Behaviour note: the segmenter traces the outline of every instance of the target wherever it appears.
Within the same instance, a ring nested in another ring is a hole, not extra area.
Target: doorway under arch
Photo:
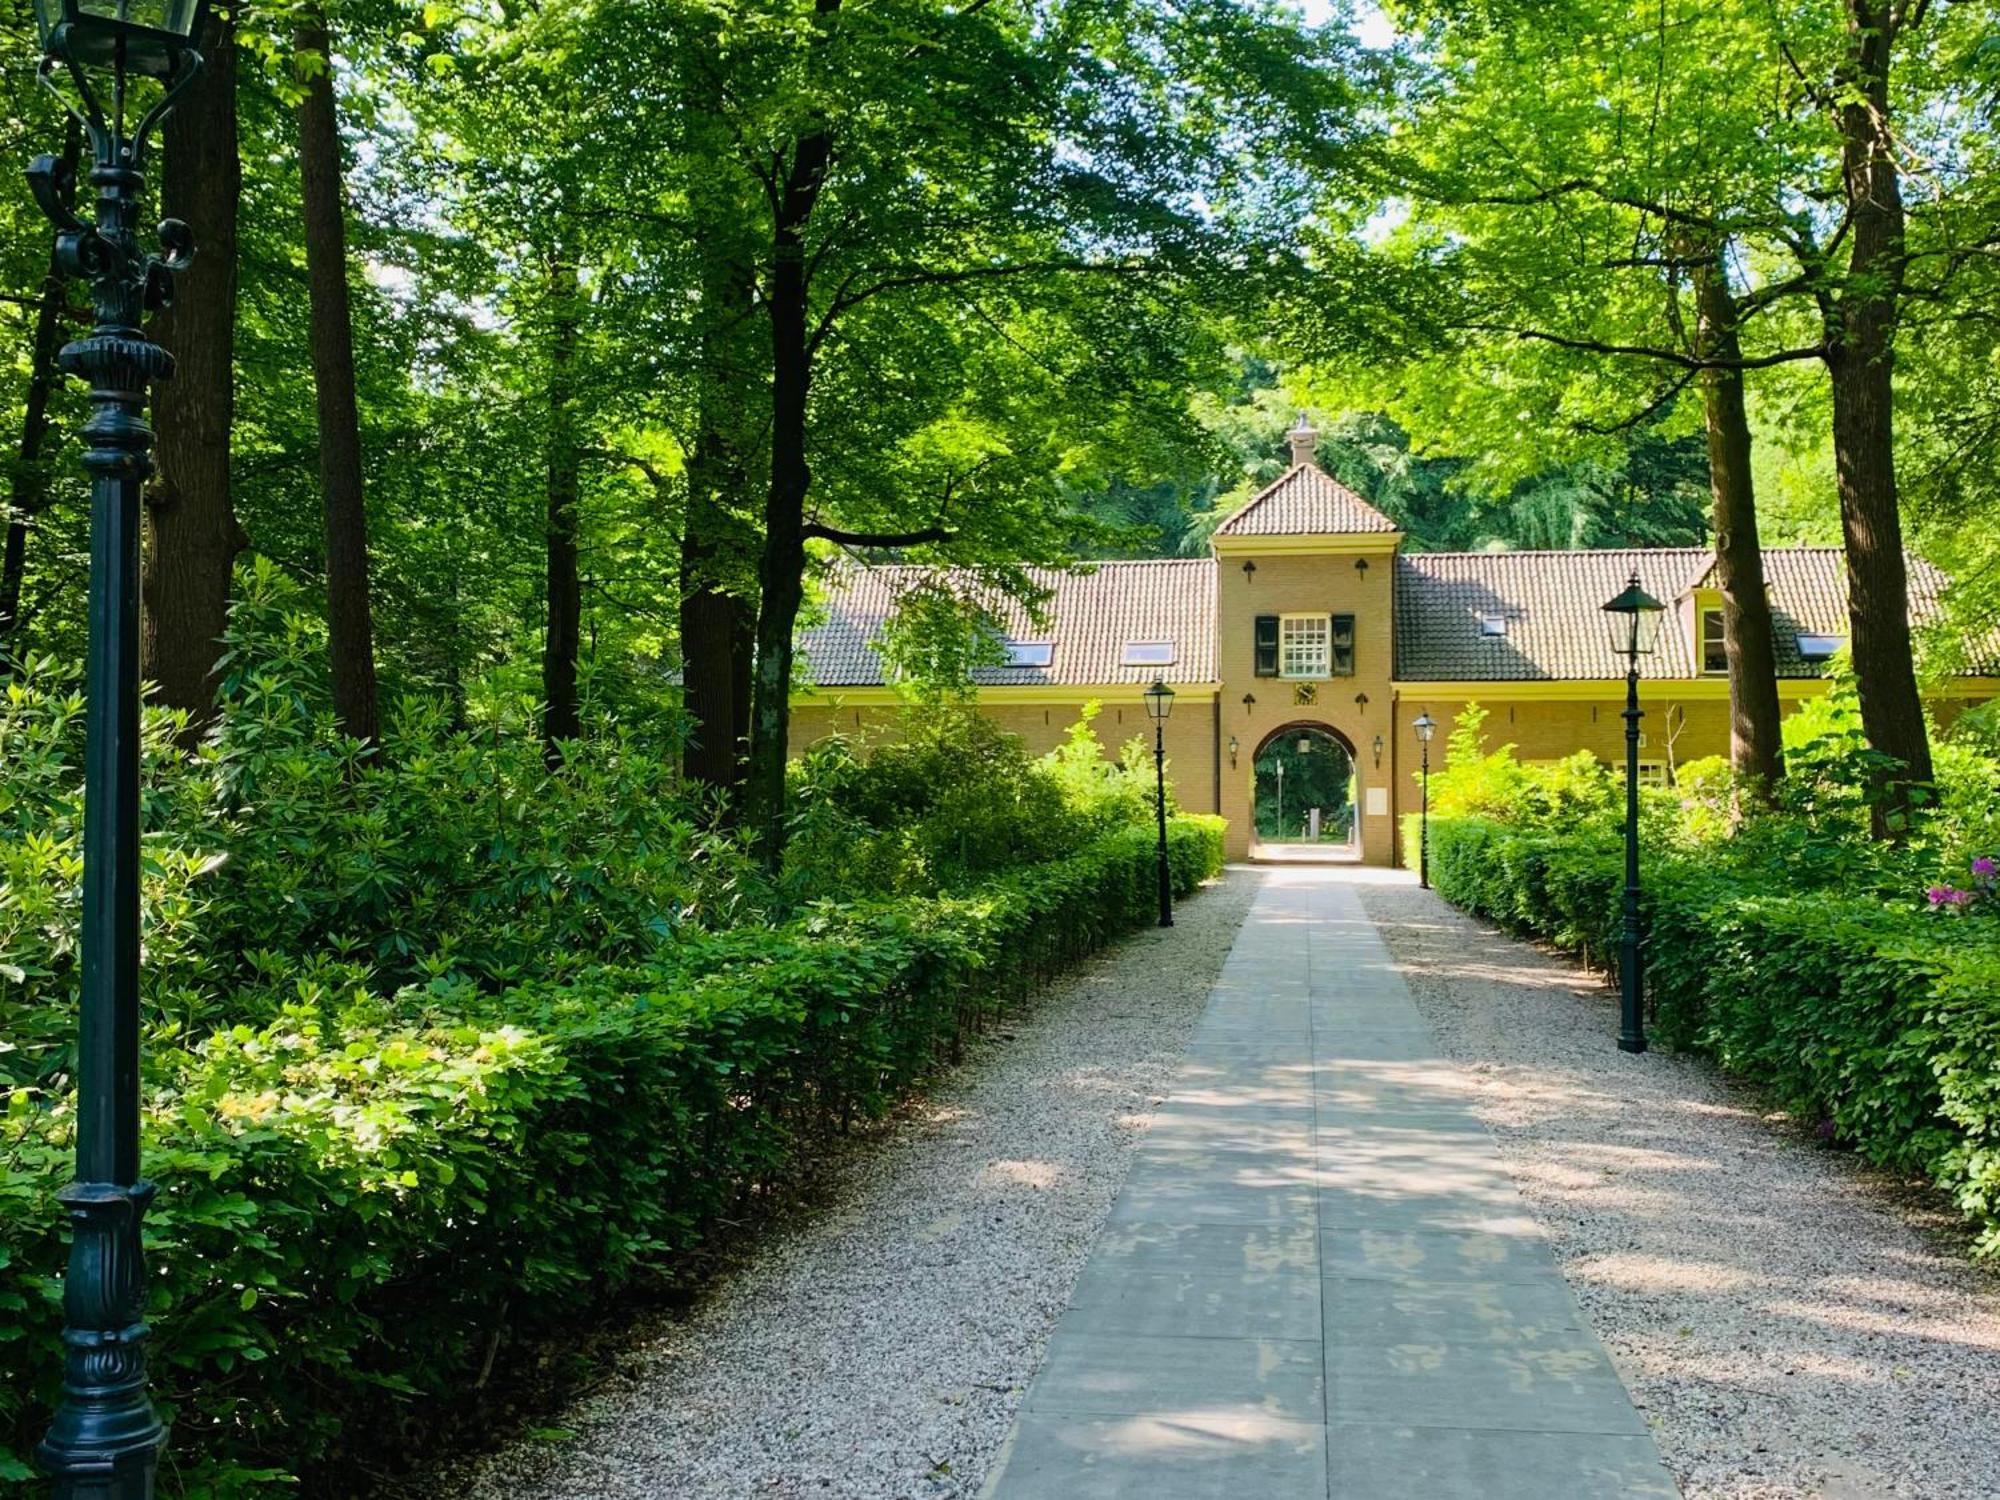
[[[1320,724],[1294,722],[1270,734],[1258,748],[1254,761],[1253,824],[1256,844],[1304,847],[1332,856],[1351,855],[1357,848],[1358,777],[1353,749],[1340,733]]]

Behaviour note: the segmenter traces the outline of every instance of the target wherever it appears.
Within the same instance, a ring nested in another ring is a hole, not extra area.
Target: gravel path
[[[1172,931],[1147,930],[1097,957],[1037,997],[880,1145],[844,1160],[827,1208],[769,1239],[692,1314],[639,1328],[616,1380],[553,1423],[576,1434],[561,1443],[524,1442],[437,1476],[433,1493],[456,1500],[623,1497],[711,1500],[806,1496],[882,1500],[976,1495],[1125,1174],[1135,1138],[1170,1077],[1257,886],[1256,874],[1238,870],[1180,908]]]
[[[1690,1500],[1789,1500],[1793,1497],[1964,1497],[2000,1495],[2000,1282],[1965,1265],[1945,1236],[1926,1231],[1926,1207],[1845,1155],[1817,1147],[1702,1060],[1657,1052],[1634,1058],[1616,1050],[1616,998],[1568,962],[1501,936],[1414,887],[1370,884],[1362,895],[1447,1056],[1466,1068],[1478,1113],[1494,1130],[1519,1186],[1551,1233],[1562,1266]]]

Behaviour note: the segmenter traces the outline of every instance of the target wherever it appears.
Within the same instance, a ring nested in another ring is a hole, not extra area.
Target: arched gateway
[[[1356,850],[1358,782],[1353,746],[1339,732],[1319,723],[1291,723],[1269,734],[1255,753],[1254,831],[1258,844],[1314,845],[1333,855]]]

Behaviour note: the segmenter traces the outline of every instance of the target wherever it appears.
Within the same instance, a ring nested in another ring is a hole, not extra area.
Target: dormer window
[[[1701,662],[1704,675],[1725,675],[1728,670],[1724,614],[1720,607],[1704,607],[1700,612],[1699,625]]]
[[[1174,665],[1177,658],[1177,648],[1173,641],[1128,641],[1124,645],[1121,657],[1121,665],[1129,667],[1161,667]]]
[[[1478,630],[1480,637],[1493,638],[1501,638],[1507,636],[1507,617],[1501,614],[1482,614],[1477,617]]]
[[[1797,637],[1797,651],[1802,660],[1813,663],[1822,663],[1828,660],[1846,644],[1846,638],[1838,635],[1801,633]]]
[[[1008,640],[1003,643],[1006,655],[1005,666],[1015,668],[1047,668],[1052,665],[1053,643],[1046,641],[1022,641]]]

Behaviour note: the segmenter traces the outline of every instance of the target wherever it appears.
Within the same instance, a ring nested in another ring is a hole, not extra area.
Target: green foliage
[[[1732,789],[1720,763],[1691,766],[1676,793],[1650,792],[1642,828],[1648,987],[1661,1034],[1759,1082],[1798,1117],[1889,1170],[1925,1175],[1951,1196],[1976,1230],[1979,1254],[2000,1256],[2000,965],[2000,922],[1953,918],[1951,901],[1923,901],[1924,882],[1942,877],[1977,890],[1989,879],[1994,793],[2000,762],[1966,740],[1952,746],[1938,804],[1907,848],[1888,851],[1867,836],[1868,808],[1842,779],[1857,774],[1848,706],[1839,691],[1802,709],[1788,725],[1789,785],[1780,807],[1731,818]],[[1431,883],[1449,900],[1517,932],[1550,940],[1602,965],[1615,962],[1623,884],[1622,841],[1615,806],[1556,801],[1541,790],[1555,771],[1519,766],[1510,774],[1532,793],[1508,805],[1475,798],[1431,822]],[[1490,783],[1495,756],[1467,763]]]
[[[1086,723],[1045,761],[962,713],[912,720],[910,739],[867,760],[836,744],[800,768],[802,837],[774,883],[676,785],[672,758],[613,725],[550,776],[532,730],[454,729],[434,707],[407,703],[378,752],[339,737],[324,703],[318,621],[273,568],[247,570],[231,629],[222,714],[198,753],[174,750],[170,718],[148,716],[144,1160],[161,1191],[148,1223],[156,1385],[175,1427],[162,1493],[221,1500],[270,1488],[465,1387],[498,1342],[533,1341],[625,1286],[691,1274],[719,1224],[740,1221],[853,1121],[882,1114],[1016,996],[1153,913],[1153,812],[1134,763],[1106,764]],[[53,667],[40,663],[0,704],[0,1101],[0,1477],[18,1477],[55,1397],[63,1240],[52,1197],[71,1169],[80,704]],[[1184,893],[1221,867],[1221,821],[1177,816],[1168,833],[1173,882]]]

